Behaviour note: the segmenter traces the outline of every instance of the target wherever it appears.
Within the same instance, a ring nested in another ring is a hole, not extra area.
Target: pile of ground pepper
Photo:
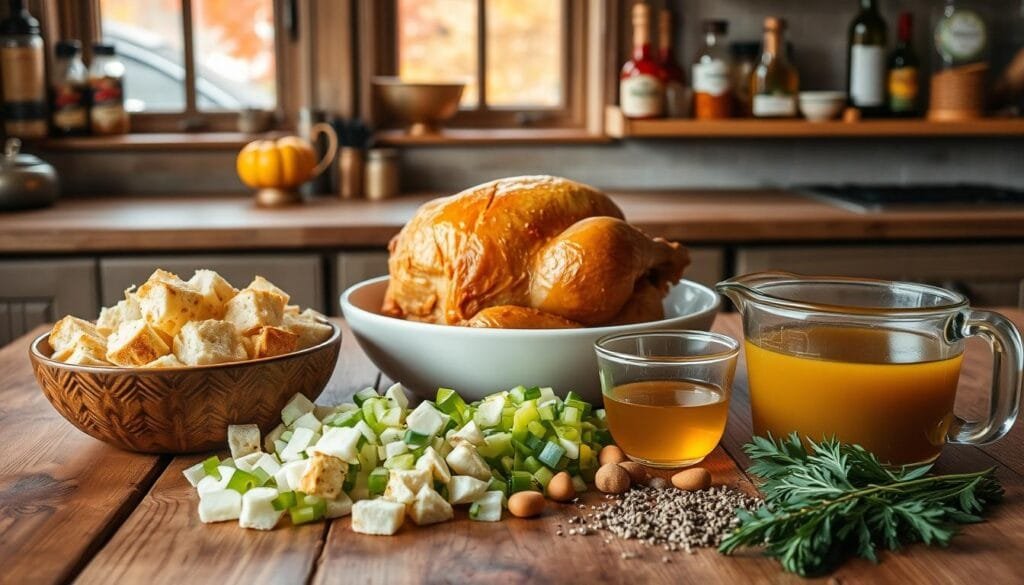
[[[670,488],[636,487],[621,496],[612,498],[608,502],[590,507],[589,513],[569,522],[578,525],[573,532],[584,535],[593,530],[605,530],[620,538],[641,540],[649,545],[661,545],[667,550],[687,550],[699,547],[717,547],[723,538],[737,526],[736,509],[741,508],[752,511],[759,505],[760,501],[726,485],[695,491],[686,491]]]

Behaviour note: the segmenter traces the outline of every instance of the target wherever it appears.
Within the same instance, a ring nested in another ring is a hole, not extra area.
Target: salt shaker
[[[389,198],[398,195],[399,187],[398,153],[396,149],[369,149],[366,160],[364,184],[364,195],[371,200],[377,200]]]

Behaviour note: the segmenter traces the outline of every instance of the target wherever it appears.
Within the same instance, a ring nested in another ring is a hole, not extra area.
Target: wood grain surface
[[[0,252],[24,254],[186,250],[246,250],[369,247],[383,248],[431,195],[413,195],[375,202],[351,200],[320,199],[287,209],[256,209],[251,198],[221,196],[71,199],[61,201],[54,208],[0,215]],[[690,243],[879,240],[963,239],[976,240],[1024,237],[1024,208],[983,208],[985,207],[856,213],[795,194],[776,190],[700,190],[611,193],[631,223],[653,235]]]
[[[0,462],[0,559],[4,564],[3,583],[58,583],[75,579],[82,583],[368,583],[725,583],[897,583],[1018,582],[1019,560],[1024,554],[1024,481],[1017,467],[1023,442],[1019,428],[1005,441],[989,447],[947,446],[937,466],[944,471],[995,467],[1008,495],[984,523],[966,527],[947,550],[914,545],[899,553],[883,553],[880,566],[855,559],[830,576],[810,581],[782,573],[775,562],[748,550],[730,558],[711,550],[671,553],[636,542],[607,539],[605,535],[568,536],[569,517],[587,512],[572,504],[550,504],[541,519],[508,519],[496,524],[470,522],[461,509],[453,522],[421,529],[408,522],[395,537],[373,537],[351,533],[349,518],[295,528],[286,526],[264,533],[239,529],[235,524],[201,525],[196,514],[197,497],[180,473],[200,457],[176,457],[165,470],[156,458],[118,452],[88,438],[60,419],[43,400],[30,375],[26,337],[0,351],[0,436],[15,456]],[[750,428],[744,369],[741,363],[734,388],[729,422],[721,446],[704,462],[716,480],[750,492],[753,487],[741,469],[747,462],[739,447],[749,439]],[[345,400],[362,387],[388,384],[360,350],[346,328],[338,369],[319,402],[327,404]],[[970,413],[981,407],[990,357],[982,344],[971,344],[966,358],[957,410]],[[57,483],[74,481],[77,489],[55,493],[45,510],[38,510],[40,497],[17,486],[19,478],[44,476]],[[741,334],[737,315],[721,315],[714,329],[738,338]],[[604,500],[592,491],[581,500],[586,507]],[[1024,325],[1024,312],[1006,311],[1019,325]],[[55,436],[61,439],[60,448],[49,445]]]

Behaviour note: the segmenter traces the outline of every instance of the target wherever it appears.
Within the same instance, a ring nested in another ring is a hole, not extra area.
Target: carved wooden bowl
[[[46,397],[63,417],[88,435],[126,450],[149,453],[187,453],[220,449],[226,446],[227,425],[256,423],[265,434],[279,422],[281,409],[297,391],[314,400],[320,395],[334,371],[340,349],[341,329],[332,322],[333,332],[329,339],[315,346],[289,354],[270,358],[206,366],[159,369],[80,366],[53,361],[47,333],[35,339],[30,348],[30,357],[37,380]]]

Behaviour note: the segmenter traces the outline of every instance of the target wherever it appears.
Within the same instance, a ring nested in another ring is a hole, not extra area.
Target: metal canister
[[[364,185],[364,195],[371,200],[379,200],[393,197],[399,194],[399,162],[397,149],[382,148],[369,150],[366,159]]]

